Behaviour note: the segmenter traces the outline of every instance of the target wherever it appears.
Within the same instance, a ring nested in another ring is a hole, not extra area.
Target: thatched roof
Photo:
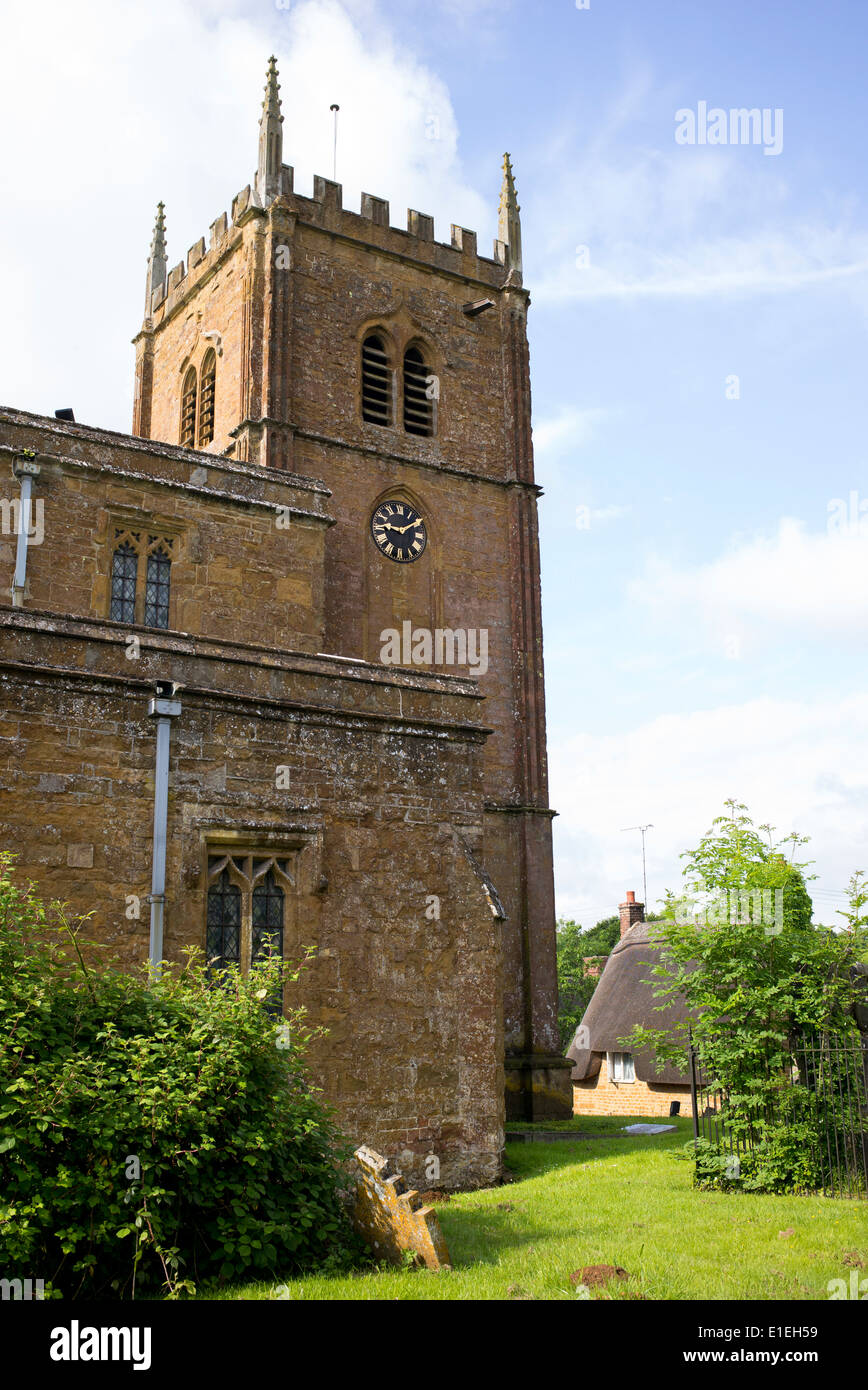
[[[622,937],[611,954],[567,1055],[575,1064],[571,1075],[574,1081],[588,1080],[599,1073],[602,1057],[607,1051],[620,1052],[627,1050],[619,1039],[627,1037],[635,1024],[655,1028],[665,1028],[688,1019],[689,1011],[681,998],[667,1005],[665,1011],[658,1011],[662,1001],[653,994],[664,982],[652,973],[652,967],[660,962],[661,948],[653,943],[654,924],[639,922]],[[667,1063],[658,1072],[652,1051],[633,1052],[635,1075],[640,1081],[664,1084],[686,1084],[689,1080],[688,1074]],[[588,1046],[583,1048],[576,1046],[583,1027],[587,1029]]]

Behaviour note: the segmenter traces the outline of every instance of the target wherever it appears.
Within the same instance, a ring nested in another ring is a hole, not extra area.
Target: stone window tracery
[[[111,575],[110,617],[112,621],[162,628],[169,628],[171,566],[176,538],[130,530],[116,525],[113,529]]]
[[[250,853],[217,853],[208,854],[208,876],[206,930],[206,953],[210,970],[217,973],[233,963],[246,975],[254,962],[271,957],[283,959],[287,895],[296,891],[297,872],[294,853],[273,855]],[[275,996],[267,1004],[269,1011],[280,1014],[282,1001]]]

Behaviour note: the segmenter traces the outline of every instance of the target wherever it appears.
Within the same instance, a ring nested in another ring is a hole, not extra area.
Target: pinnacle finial
[[[518,203],[510,154],[506,152],[503,161],[503,181],[499,209],[499,240],[507,245],[508,251],[508,264],[511,278],[521,284],[522,270],[522,257],[520,207]]]
[[[151,256],[162,254],[165,258],[166,244],[165,204],[161,200],[157,206],[157,213],[151,246]]]
[[[503,158],[503,184],[501,198],[501,209],[506,202],[515,202],[516,194],[515,185],[510,153],[506,152]]]
[[[267,206],[279,192],[282,157],[282,129],[283,119],[279,94],[280,89],[276,56],[269,57],[259,131],[259,154],[256,181],[256,190],[262,206]]]
[[[151,315],[153,292],[166,283],[167,259],[165,214],[165,205],[161,200],[157,206],[157,213],[148,260],[146,283],[146,295],[145,316],[147,320]]]
[[[278,78],[277,60],[275,55],[270,55],[266,77],[265,95],[263,102],[263,113],[271,117],[275,117],[282,122],[279,93],[280,89]]]

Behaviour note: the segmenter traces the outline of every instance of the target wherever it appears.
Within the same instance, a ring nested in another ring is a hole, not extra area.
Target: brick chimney
[[[621,939],[636,923],[644,921],[644,903],[635,901],[635,892],[631,890],[626,892],[626,901],[619,905],[620,921],[620,933]]]

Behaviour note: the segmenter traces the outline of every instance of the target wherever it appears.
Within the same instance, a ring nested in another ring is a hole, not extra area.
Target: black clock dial
[[[379,550],[388,558],[398,563],[410,563],[422,556],[427,544],[427,530],[424,521],[415,508],[405,501],[390,500],[382,503],[373,515],[371,523],[372,536]]]

